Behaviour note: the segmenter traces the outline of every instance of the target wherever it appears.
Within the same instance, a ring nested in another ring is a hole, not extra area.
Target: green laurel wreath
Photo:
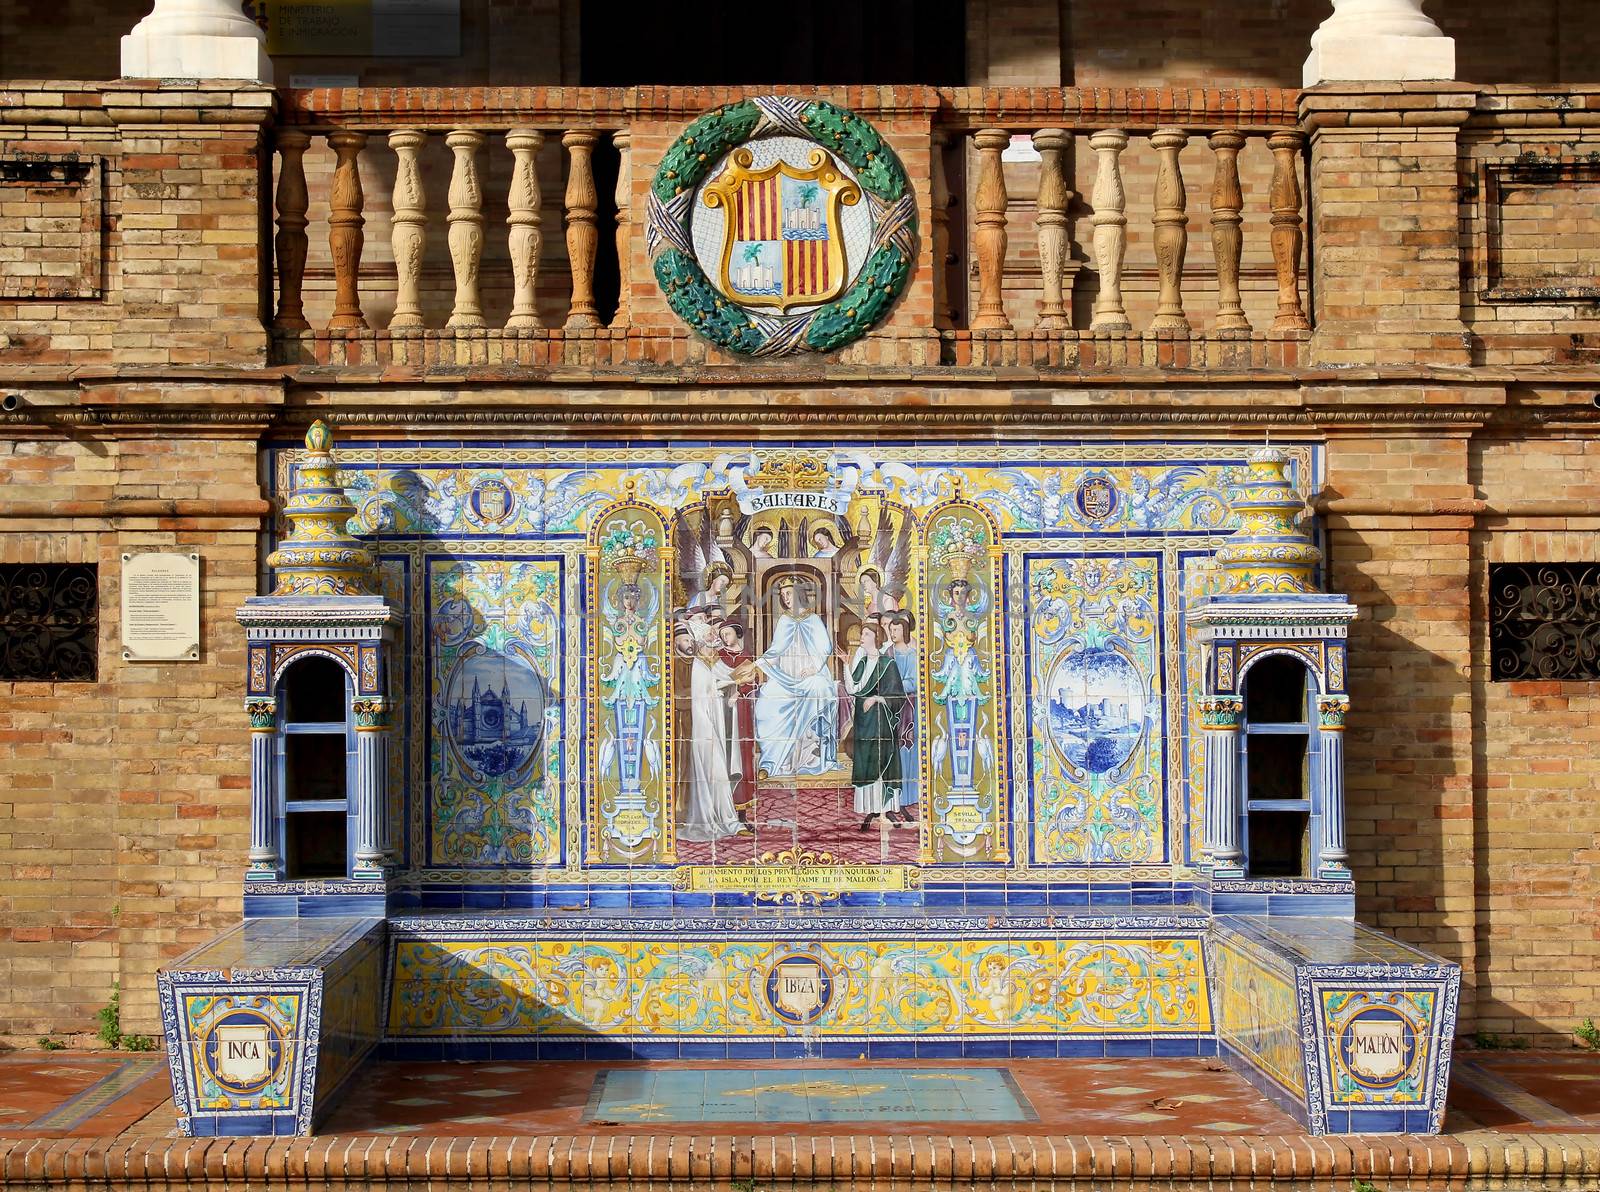
[[[916,214],[908,199],[910,182],[896,155],[870,123],[850,111],[816,99],[798,109],[803,135],[849,164],[864,192],[878,200],[881,208],[899,211],[897,234],[881,240],[843,295],[804,316],[790,316],[800,334],[786,337],[782,346],[743,308],[717,291],[694,257],[670,242],[655,257],[654,273],[672,310],[700,335],[720,347],[740,355],[773,354],[796,350],[830,352],[855,341],[880,322],[903,292],[915,262]],[[651,186],[660,205],[695,190],[727,152],[750,139],[765,115],[753,100],[744,100],[711,110],[694,120],[664,155]],[[690,212],[685,208],[679,225],[687,241]],[[776,132],[799,131],[781,125]]]

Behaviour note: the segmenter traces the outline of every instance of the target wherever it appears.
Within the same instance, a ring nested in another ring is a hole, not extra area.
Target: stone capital
[[[1397,81],[1454,80],[1456,73],[1455,45],[1422,10],[1423,0],[1332,0],[1333,12],[1312,36],[1310,53],[1304,65],[1303,80],[1306,88],[1333,81]]]
[[[121,75],[125,78],[188,79],[232,79],[263,83],[273,82],[272,64],[266,52],[264,32],[243,11],[239,0],[155,0],[152,11],[121,39]]]

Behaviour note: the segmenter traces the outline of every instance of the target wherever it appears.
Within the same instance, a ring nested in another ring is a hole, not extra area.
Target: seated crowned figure
[[[829,771],[837,764],[838,728],[838,688],[830,663],[834,648],[828,629],[815,608],[815,599],[808,585],[789,575],[778,582],[780,611],[769,648],[749,666],[762,675],[755,703],[755,730],[760,753],[759,767],[769,776],[817,775]]]

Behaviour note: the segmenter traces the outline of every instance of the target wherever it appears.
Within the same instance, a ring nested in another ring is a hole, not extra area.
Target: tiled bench
[[[1459,967],[1346,919],[1218,916],[1209,937],[1219,1053],[1231,1067],[1294,1115],[1310,1133],[1439,1133],[1443,1119],[1460,981]]]
[[[381,1030],[385,924],[381,918],[250,919],[158,972],[158,987],[179,1128],[186,1135],[308,1135],[342,1093],[348,1078],[378,1042]]]
[[[780,1059],[813,1056],[904,1058],[1210,1055],[1215,1046],[1202,940],[1210,917],[1192,907],[1126,907],[1104,913],[973,912],[937,909],[749,909],[397,915],[389,919],[390,974],[385,1054],[405,1059]]]

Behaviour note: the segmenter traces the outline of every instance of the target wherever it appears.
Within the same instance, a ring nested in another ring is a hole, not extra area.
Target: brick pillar
[[[270,256],[268,246],[270,177],[263,132],[276,100],[272,89],[251,85],[106,83],[103,103],[120,134],[122,178],[120,292],[122,315],[111,343],[117,363],[257,366],[266,364]]]
[[[1310,347],[1311,365],[1470,364],[1469,340],[1460,304],[1460,239],[1457,165],[1459,129],[1475,104],[1474,88],[1457,83],[1409,84],[1402,93],[1394,83],[1327,84],[1302,95],[1299,118],[1311,137],[1310,236],[1315,330]]]

